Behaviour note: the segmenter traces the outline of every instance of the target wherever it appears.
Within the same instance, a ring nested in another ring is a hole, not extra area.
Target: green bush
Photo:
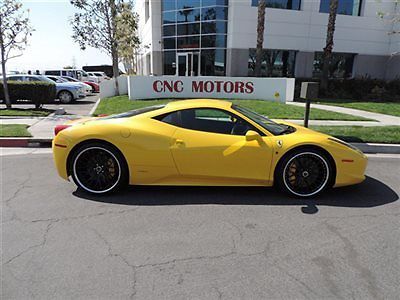
[[[359,79],[330,79],[329,81],[328,90],[324,93],[320,93],[320,98],[348,99],[362,101],[375,101],[396,102],[400,101],[400,81],[399,79],[388,82],[383,80],[366,78],[361,78]],[[296,78],[295,89],[295,98],[300,98],[301,83],[305,81],[319,82],[321,79],[300,78]]]
[[[11,101],[14,103],[19,100],[29,100],[33,102],[36,108],[39,108],[43,104],[51,102],[56,98],[56,88],[55,84],[44,82],[26,82],[12,81],[8,81],[8,88]],[[4,100],[4,90],[3,83],[4,82],[0,81],[0,99]]]

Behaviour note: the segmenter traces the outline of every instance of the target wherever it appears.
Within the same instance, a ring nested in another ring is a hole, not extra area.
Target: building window
[[[177,52],[183,52],[196,53],[200,60],[200,73],[205,76],[220,75],[225,75],[225,62],[227,39],[228,0],[162,0],[162,34],[163,38],[162,42],[164,54],[163,73],[167,75],[175,74],[177,66],[176,57]]]
[[[202,50],[201,53],[201,74],[209,76],[225,76],[226,67],[226,63],[225,56],[226,52],[225,49],[211,49],[209,50]]]
[[[271,8],[285,9],[296,10],[300,10],[300,8],[301,0],[266,0],[266,7]],[[257,7],[258,5],[259,0],[250,0],[252,1],[251,4],[253,7]],[[330,1],[328,0],[327,0],[328,2]]]
[[[352,77],[353,66],[355,54],[349,53],[332,53],[331,59],[329,63],[329,78],[347,78]],[[322,76],[323,60],[323,52],[316,52],[314,56],[313,69],[313,77],[318,78]]]
[[[356,16],[360,16],[361,10],[361,6],[362,0],[338,0],[338,5],[337,14],[349,15]],[[320,12],[323,13],[329,13],[330,7],[330,0],[320,0]]]
[[[295,61],[297,51],[291,50],[283,50],[263,49],[263,58],[261,68],[261,77],[294,77],[294,73]],[[249,49],[248,74],[250,76],[254,76],[255,65],[256,61],[256,49]]]

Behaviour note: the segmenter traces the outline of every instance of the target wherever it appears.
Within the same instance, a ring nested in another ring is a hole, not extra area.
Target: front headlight
[[[358,152],[362,154],[364,153],[361,150],[354,146],[346,142],[336,138],[330,137],[329,136],[328,140],[338,143],[352,149],[353,150]]]

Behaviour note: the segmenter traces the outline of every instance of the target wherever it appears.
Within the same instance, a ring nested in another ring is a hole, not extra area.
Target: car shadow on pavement
[[[128,205],[158,206],[167,205],[202,205],[206,204],[227,205],[293,205],[306,206],[301,208],[302,212],[306,214],[313,214],[318,212],[318,206],[353,207],[363,208],[378,206],[393,202],[399,199],[399,195],[387,185],[371,177],[368,177],[363,183],[354,186],[332,189],[318,197],[309,199],[300,199],[292,198],[280,192],[273,188],[255,187],[187,187],[183,186],[179,187],[175,186],[132,186],[122,191],[113,194],[100,196],[86,193],[85,191],[78,189],[73,193],[76,197],[93,201],[113,204]]]

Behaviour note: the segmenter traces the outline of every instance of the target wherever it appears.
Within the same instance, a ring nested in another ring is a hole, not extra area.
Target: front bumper
[[[66,180],[70,180],[68,179],[67,162],[68,156],[71,149],[70,145],[67,139],[62,138],[62,137],[57,136],[53,139],[52,143],[53,159],[59,176]]]
[[[337,174],[336,175],[336,181],[334,187],[338,187],[351,185],[360,183],[365,180],[365,173],[368,161],[367,157],[363,154],[357,154],[350,157],[343,157],[336,161]]]

